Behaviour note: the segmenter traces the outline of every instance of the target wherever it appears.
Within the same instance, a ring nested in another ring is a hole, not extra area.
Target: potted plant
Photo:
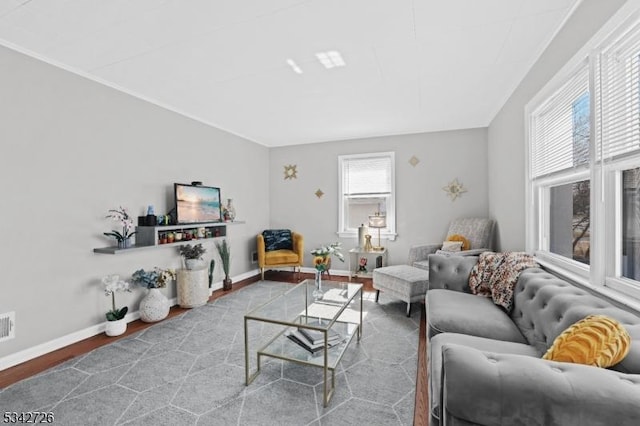
[[[122,231],[113,230],[110,232],[103,232],[104,235],[116,238],[118,248],[129,248],[131,245],[131,237],[137,233],[134,230],[132,233],[133,225],[133,221],[129,215],[127,209],[121,206],[117,209],[111,209],[105,217],[120,223]]]
[[[182,256],[184,260],[185,268],[190,270],[194,269],[198,269],[204,267],[202,256],[207,250],[199,243],[193,246],[190,244],[183,245],[179,247],[179,251]]]
[[[221,242],[216,242],[216,247],[220,256],[225,277],[223,281],[223,291],[231,290],[232,286],[232,281],[229,277],[230,269],[230,247],[225,238]]]
[[[129,283],[126,281],[120,279],[119,275],[113,275],[108,275],[102,278],[102,283],[103,283],[106,297],[111,295],[112,309],[106,313],[107,322],[105,332],[109,336],[117,336],[122,334],[126,331],[127,325],[125,318],[128,309],[127,305],[120,309],[116,309],[115,292],[122,291],[130,292]]]
[[[209,268],[209,272],[208,276],[209,282],[208,280],[209,286],[210,289],[212,286],[214,274],[215,264],[215,260],[213,259],[210,260]]]
[[[327,271],[329,268],[331,256],[335,255],[340,261],[344,262],[344,257],[341,251],[341,246],[339,242],[337,242],[312,250],[310,253],[314,256],[313,263],[316,270],[315,277],[315,290],[313,291],[313,295],[316,300],[321,299],[324,293],[322,289],[322,272]]]
[[[167,298],[159,289],[165,287],[169,281],[173,280],[176,276],[174,271],[170,269],[163,269],[155,267],[152,271],[146,271],[142,269],[135,271],[132,276],[132,282],[149,290],[146,296],[141,300],[139,308],[140,319],[145,322],[156,322],[162,320],[168,316],[170,306]]]

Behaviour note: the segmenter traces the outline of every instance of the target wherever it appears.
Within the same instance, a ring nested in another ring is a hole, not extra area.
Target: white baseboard
[[[0,358],[0,371],[30,360],[74,343],[104,332],[105,327],[104,323],[102,323],[64,336],[42,344],[32,347],[10,355]]]
[[[238,275],[232,278],[234,282],[236,282],[251,278],[255,276],[260,274],[260,273],[259,269],[255,269]]]
[[[14,366],[86,339],[105,332],[106,322],[105,322],[88,327],[44,343],[32,347],[7,356],[0,358],[0,371]],[[232,280],[236,282],[253,277],[259,274],[259,270],[255,270],[249,271],[233,277]],[[138,311],[128,313],[125,317],[127,323],[137,320],[140,316]],[[210,295],[215,290],[222,288],[222,281],[213,284],[210,290]],[[171,298],[169,301],[171,306],[177,305],[177,298]]]

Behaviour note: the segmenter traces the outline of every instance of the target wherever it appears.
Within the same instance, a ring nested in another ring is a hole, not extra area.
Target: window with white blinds
[[[382,235],[390,239],[395,239],[394,163],[395,159],[393,152],[375,153],[339,156],[339,220],[339,227],[338,232],[341,237],[350,237],[355,235],[359,226],[368,223],[368,216],[377,213],[386,216],[387,227],[382,230]]]
[[[596,110],[600,112],[596,117],[596,125],[598,129],[596,146],[598,159],[609,160],[640,151],[640,26],[636,26],[602,49],[601,53],[596,58],[597,63],[596,88],[598,92]]]
[[[390,156],[385,154],[381,156],[346,158],[343,159],[343,185],[344,195],[360,195],[387,194],[391,194],[391,174],[392,172]]]
[[[531,117],[531,141],[530,148],[531,174],[533,178],[538,178],[558,172],[587,164],[589,160],[589,115],[590,114],[588,68],[585,62],[551,97],[534,111]]]
[[[640,300],[640,4],[635,13],[625,17],[622,24],[609,30],[582,50],[585,60],[577,57],[572,60],[573,67],[566,66],[527,106],[529,171],[527,190],[528,203],[527,218],[527,250],[534,251],[541,260],[561,271],[566,271],[595,285],[603,285]]]

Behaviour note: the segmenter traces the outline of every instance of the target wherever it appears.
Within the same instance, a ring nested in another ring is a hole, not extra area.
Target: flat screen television
[[[197,185],[174,183],[176,223],[181,224],[209,222],[218,222],[222,219],[220,188]]]

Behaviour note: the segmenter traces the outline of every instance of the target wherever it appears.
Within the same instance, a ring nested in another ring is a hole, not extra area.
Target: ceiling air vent
[[[15,312],[10,312],[8,313],[0,314],[0,342],[11,339],[15,337]]]

